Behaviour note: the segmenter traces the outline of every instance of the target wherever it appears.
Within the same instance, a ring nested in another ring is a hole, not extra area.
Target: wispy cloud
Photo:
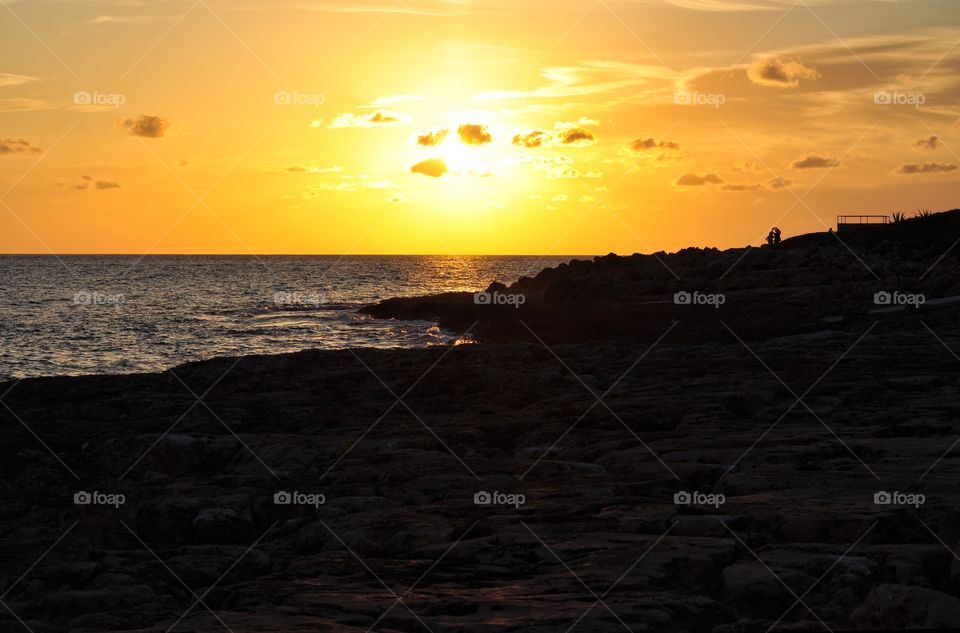
[[[395,112],[387,110],[378,110],[362,114],[346,113],[341,113],[330,124],[330,128],[342,128],[359,127],[363,128],[389,126],[399,125],[409,123],[410,120],[408,116]]]
[[[904,175],[930,174],[939,173],[946,173],[958,170],[958,166],[950,163],[914,163],[901,165],[896,171],[896,173]]]
[[[0,73],[0,88],[4,87],[20,85],[39,81],[39,79],[31,76],[8,73]]]

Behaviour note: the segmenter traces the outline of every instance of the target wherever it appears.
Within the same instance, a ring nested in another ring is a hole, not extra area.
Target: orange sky
[[[481,253],[579,254],[671,250],[690,245],[728,247],[760,242],[774,223],[787,235],[827,229],[839,214],[957,208],[960,173],[960,15],[953,0],[593,0],[509,2],[505,0],[230,0],[5,0],[0,12],[0,253]]]

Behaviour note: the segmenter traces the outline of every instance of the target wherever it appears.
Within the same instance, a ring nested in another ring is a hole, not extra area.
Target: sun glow
[[[444,161],[452,175],[469,176],[486,176],[493,175],[496,159],[494,148],[486,146],[469,145],[463,142],[457,134],[448,134],[438,148],[438,154]]]

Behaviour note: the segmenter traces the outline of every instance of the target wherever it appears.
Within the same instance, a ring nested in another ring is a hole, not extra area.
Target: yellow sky
[[[694,245],[726,247],[757,243],[775,223],[788,235],[826,229],[838,214],[957,208],[960,173],[960,15],[953,0],[581,0],[508,2],[504,0],[278,0],[8,0],[0,5],[0,253],[421,253],[572,254],[648,252]]]

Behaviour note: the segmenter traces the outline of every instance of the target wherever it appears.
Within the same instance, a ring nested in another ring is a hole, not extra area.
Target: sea
[[[524,275],[534,275],[542,269],[586,256],[96,256],[0,255],[0,382],[23,377],[158,372],[188,362],[222,356],[287,353],[307,349],[339,349],[351,347],[410,348],[451,344],[457,337],[429,322],[378,320],[357,313],[360,307],[386,298],[454,291],[480,291],[496,280],[509,284]]]

